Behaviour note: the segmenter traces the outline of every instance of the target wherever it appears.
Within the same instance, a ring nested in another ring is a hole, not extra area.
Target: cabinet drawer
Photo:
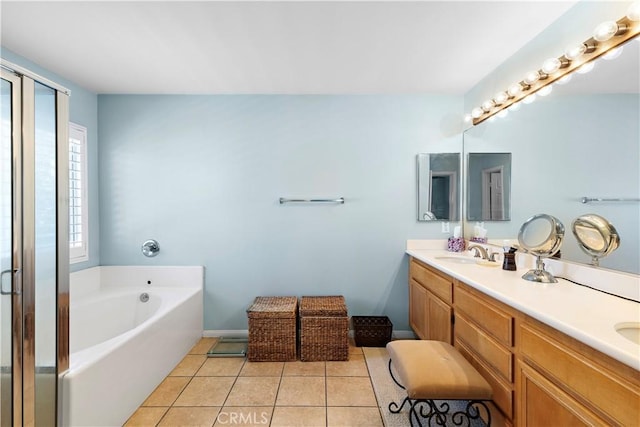
[[[550,382],[534,369],[525,364],[520,364],[518,368],[520,388],[520,425],[527,427],[548,426],[599,426],[604,427],[610,425],[598,417]]]
[[[412,259],[410,265],[410,276],[444,301],[452,305],[453,297],[453,288],[452,279],[435,273],[414,259]]]
[[[460,285],[455,286],[455,309],[463,311],[468,318],[472,320],[501,343],[509,347],[513,346],[513,317],[475,295]]]
[[[513,415],[513,391],[511,385],[507,384],[496,375],[486,363],[478,358],[474,357],[467,345],[459,340],[456,340],[455,346],[459,351],[486,380],[491,386],[493,391],[493,395],[492,399],[494,403],[508,419],[512,419]]]
[[[640,415],[639,403],[640,399],[640,389],[613,375],[609,371],[583,355],[558,342],[541,331],[523,322],[520,328],[520,342],[521,354],[525,361],[544,373],[555,385],[581,400],[587,406],[615,420],[615,424],[630,425],[637,425]]]
[[[513,357],[511,352],[499,344],[487,334],[477,327],[466,320],[464,316],[460,315],[455,315],[455,333],[456,339],[461,341],[476,355],[481,357],[487,365],[491,367],[510,384],[513,380]]]

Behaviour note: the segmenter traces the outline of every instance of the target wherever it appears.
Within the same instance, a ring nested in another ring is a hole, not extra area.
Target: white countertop
[[[626,322],[640,322],[640,303],[575,284],[559,278],[558,283],[544,284],[527,281],[520,277],[529,269],[518,264],[518,271],[506,271],[501,269],[501,263],[496,267],[489,267],[473,264],[462,264],[436,258],[451,256],[471,256],[469,252],[458,254],[441,249],[416,248],[408,244],[407,254],[424,262],[498,300],[584,343],[635,369],[640,371],[640,345],[636,344],[620,335],[615,329],[616,324]]]

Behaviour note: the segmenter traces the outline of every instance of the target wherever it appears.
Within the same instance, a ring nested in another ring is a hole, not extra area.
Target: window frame
[[[75,123],[69,122],[69,186],[71,182],[71,140],[80,141],[80,182],[81,186],[80,197],[81,202],[80,206],[81,228],[81,234],[82,238],[81,245],[77,247],[72,247],[71,234],[72,224],[71,217],[73,208],[72,203],[73,199],[70,188],[69,201],[69,260],[70,264],[87,261],[89,260],[89,231],[88,223],[89,219],[88,210],[88,175],[87,171],[88,167],[87,146],[87,128]]]

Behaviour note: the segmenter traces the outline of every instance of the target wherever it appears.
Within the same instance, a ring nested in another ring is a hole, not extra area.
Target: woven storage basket
[[[297,297],[257,297],[247,311],[249,328],[248,347],[247,355],[249,361],[292,361],[297,359],[296,344]]]
[[[387,343],[391,341],[392,335],[393,324],[387,316],[352,316],[351,320],[353,325],[355,344],[359,347],[385,347]]]
[[[300,357],[302,361],[341,361],[348,360],[349,353],[348,344],[349,321],[346,304],[343,296],[302,296],[300,303]]]

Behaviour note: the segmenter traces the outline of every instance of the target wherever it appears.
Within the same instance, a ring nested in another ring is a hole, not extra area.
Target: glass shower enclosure
[[[43,425],[52,426],[58,424],[58,378],[68,367],[68,133],[68,91],[54,83],[3,60],[0,84],[0,363],[0,427],[22,425]]]

